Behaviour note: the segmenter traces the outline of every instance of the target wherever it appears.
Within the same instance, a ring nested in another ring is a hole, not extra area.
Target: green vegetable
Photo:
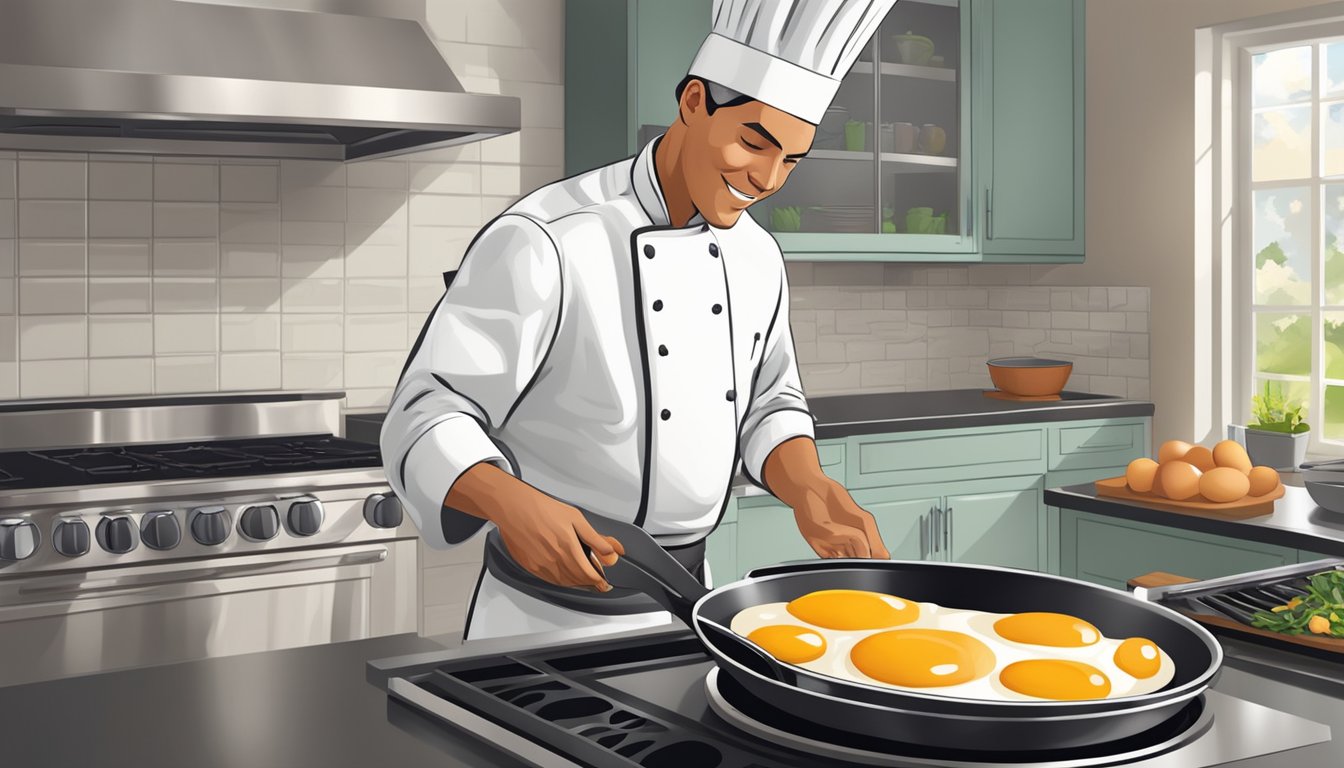
[[[1296,434],[1309,431],[1309,425],[1304,422],[1302,414],[1303,404],[1297,401],[1287,402],[1282,393],[1282,387],[1276,382],[1266,381],[1264,393],[1253,395],[1253,414],[1256,422],[1247,426],[1259,430]]]
[[[1321,617],[1328,621],[1328,633],[1315,632],[1311,633],[1344,638],[1344,580],[1344,571],[1327,571],[1310,576],[1306,587],[1308,594],[1274,610],[1257,612],[1253,617],[1252,626],[1292,635],[1300,635],[1308,632],[1313,617]]]

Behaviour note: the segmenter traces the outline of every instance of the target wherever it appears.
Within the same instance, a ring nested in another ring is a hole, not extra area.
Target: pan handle
[[[693,627],[693,607],[709,591],[642,528],[580,509],[589,523],[599,534],[614,538],[620,542],[626,552],[614,565],[604,567],[604,574],[609,584],[643,592],[687,625]]]

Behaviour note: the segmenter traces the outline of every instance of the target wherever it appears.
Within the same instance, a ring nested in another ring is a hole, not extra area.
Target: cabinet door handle
[[[985,191],[986,203],[986,239],[989,240],[993,239],[992,198],[992,188],[987,187]]]
[[[935,506],[932,515],[932,551],[936,552],[940,551],[940,546],[941,536],[942,510]]]
[[[943,532],[944,538],[943,546],[950,552],[950,542],[952,523],[953,508],[949,505],[945,513]]]
[[[931,507],[929,515],[921,515],[919,520],[920,530],[920,559],[922,560],[926,558],[928,554],[929,538],[929,522],[933,511]]]

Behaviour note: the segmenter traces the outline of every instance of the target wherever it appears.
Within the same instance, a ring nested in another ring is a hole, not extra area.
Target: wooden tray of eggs
[[[1141,458],[1130,463],[1124,476],[1095,481],[1096,495],[1140,502],[1149,507],[1181,513],[1210,515],[1231,519],[1244,519],[1273,513],[1275,501],[1285,493],[1277,471],[1270,467],[1253,466],[1244,448],[1235,441],[1228,440],[1218,443],[1213,449],[1174,440],[1162,444],[1157,459]]]

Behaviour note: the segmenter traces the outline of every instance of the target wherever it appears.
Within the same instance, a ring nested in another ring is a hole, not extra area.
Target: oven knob
[[[127,515],[103,516],[95,528],[95,534],[99,544],[105,550],[114,554],[124,554],[134,550],[137,544],[135,533],[136,529],[132,518]]]
[[[286,522],[289,530],[294,536],[311,536],[318,532],[323,522],[324,515],[321,503],[315,499],[303,499],[292,503],[288,510]]]
[[[70,557],[81,556],[88,553],[90,548],[90,535],[88,525],[80,518],[58,519],[53,530],[53,544],[56,551],[63,556]]]
[[[0,560],[18,561],[30,557],[37,549],[40,543],[40,534],[36,525],[26,520],[18,518],[5,518],[0,520]]]
[[[174,512],[170,510],[158,510],[147,513],[142,520],[141,531],[141,537],[146,546],[155,550],[168,550],[177,546],[182,538],[179,524]]]
[[[274,506],[268,505],[247,507],[242,513],[239,524],[240,533],[246,538],[253,541],[265,541],[273,538],[278,534],[279,522],[278,514]]]
[[[365,499],[363,511],[366,521],[372,526],[378,528],[395,528],[401,525],[403,518],[403,512],[401,504],[398,498],[390,494],[374,494]]]
[[[200,544],[209,546],[222,544],[229,536],[231,528],[231,517],[224,507],[220,506],[202,507],[191,510],[189,524],[192,536]]]

